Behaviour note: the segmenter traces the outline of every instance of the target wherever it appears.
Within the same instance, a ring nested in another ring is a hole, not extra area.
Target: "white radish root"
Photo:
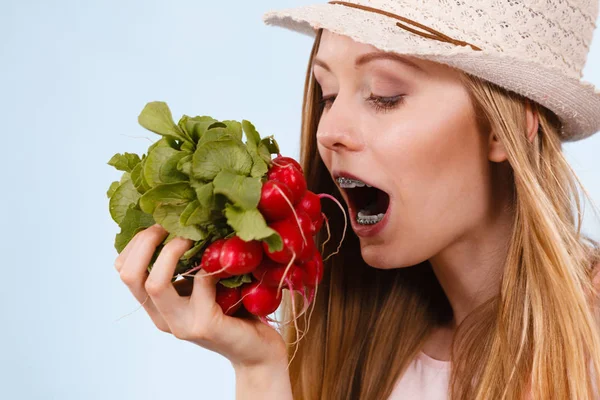
[[[292,257],[285,270],[284,271],[282,279],[281,279],[278,287],[277,294],[279,297],[281,294],[281,289],[289,271],[291,267],[296,259],[296,254],[292,250]]]
[[[124,315],[120,317],[116,320],[114,322],[116,323],[122,319],[131,315],[143,307],[144,304],[148,301],[149,297],[149,295],[147,295],[145,300],[134,310],[129,313]]]
[[[334,252],[329,255],[323,260],[324,262],[334,255],[338,254],[340,250],[346,234],[348,222],[348,219],[347,214],[344,208],[338,200],[334,197],[328,194],[322,193],[317,195],[321,198],[326,198],[335,202],[342,211],[344,216],[344,228],[343,232],[342,237],[335,252]]]

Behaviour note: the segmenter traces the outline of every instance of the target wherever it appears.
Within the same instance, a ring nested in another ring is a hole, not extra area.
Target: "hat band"
[[[427,38],[461,46],[470,46],[473,50],[480,51],[483,49],[466,42],[453,39],[431,28],[409,19],[389,12],[374,8],[357,4],[341,1],[329,1],[329,4],[337,4],[380,14],[396,19],[415,26],[430,33],[421,32],[399,22],[396,23],[397,26],[408,31]]]

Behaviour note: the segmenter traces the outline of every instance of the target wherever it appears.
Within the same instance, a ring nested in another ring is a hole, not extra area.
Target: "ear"
[[[502,143],[498,139],[494,132],[490,132],[489,145],[489,153],[488,157],[491,162],[502,162],[507,160],[507,156],[506,151]],[[526,99],[526,110],[527,138],[531,143],[534,139],[539,130],[539,118],[537,112],[533,112],[530,100]]]
[[[594,271],[592,275],[593,277],[592,281],[595,288],[599,296],[600,294],[600,262],[598,262],[593,270]]]
[[[533,142],[534,139],[538,132],[539,128],[539,118],[538,113],[532,110],[531,101],[527,99],[526,102],[526,110],[527,132],[527,137],[529,142]]]
[[[592,270],[592,278],[593,292],[589,295],[591,306],[600,308],[600,262],[598,262]]]

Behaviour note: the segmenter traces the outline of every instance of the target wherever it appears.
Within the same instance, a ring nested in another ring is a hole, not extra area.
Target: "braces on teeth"
[[[385,213],[380,213],[376,215],[369,215],[369,211],[365,209],[358,212],[356,219],[357,223],[363,225],[373,225],[379,223],[385,217]],[[359,187],[373,187],[359,180],[343,177],[338,177],[337,181],[340,187],[344,189],[351,189]]]
[[[359,180],[352,179],[343,177],[341,177],[337,179],[337,181],[341,188],[348,189],[359,187],[373,187],[370,185],[366,184],[363,182]]]
[[[358,212],[358,214],[356,220],[359,224],[364,225],[371,225],[375,224],[379,222],[383,219],[385,215],[384,213],[380,213],[376,215],[366,215],[362,210]]]

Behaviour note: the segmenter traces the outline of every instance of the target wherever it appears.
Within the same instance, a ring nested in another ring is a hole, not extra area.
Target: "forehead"
[[[348,36],[337,34],[324,29],[321,38],[317,55],[332,55],[348,53],[363,53],[379,51],[375,46],[368,44],[357,42]]]
[[[372,45],[358,42],[347,36],[334,33],[324,29],[322,35],[317,53],[315,59],[315,64],[326,64],[333,67],[337,64],[345,64],[349,63],[353,64],[363,56],[368,55],[383,55],[385,54],[397,56],[400,65],[403,60],[410,64],[416,65],[416,69],[420,69],[424,72],[437,74],[442,73],[450,67],[431,61],[422,59],[412,56],[385,52]]]

